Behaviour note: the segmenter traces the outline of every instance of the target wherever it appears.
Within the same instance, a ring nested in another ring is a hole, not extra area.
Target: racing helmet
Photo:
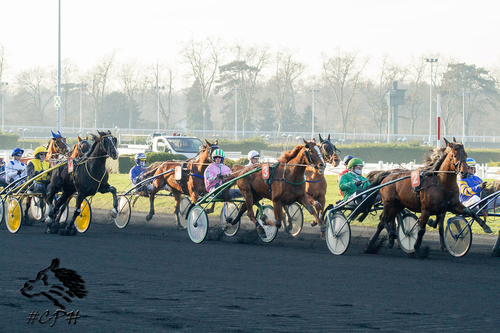
[[[249,162],[252,158],[259,158],[260,156],[260,154],[255,150],[253,150],[249,152],[247,156],[248,156],[248,158]]]
[[[363,161],[359,158],[353,158],[349,161],[348,165],[348,169],[354,168],[355,166],[359,165],[363,165]]]
[[[467,166],[471,168],[476,167],[476,161],[472,158],[467,158],[466,161]]]
[[[136,164],[139,164],[141,161],[142,159],[145,163],[146,159],[146,155],[143,153],[137,153],[135,156],[135,160]]]
[[[212,159],[214,159],[216,157],[220,157],[222,158],[222,162],[224,161],[225,157],[224,151],[223,150],[219,148],[214,151],[213,151],[212,155]]]
[[[34,157],[37,158],[38,158],[37,156],[41,153],[47,153],[47,149],[45,147],[41,146],[40,146],[36,148],[34,152]]]
[[[22,155],[24,152],[25,151],[19,148],[15,148],[12,153],[11,156],[11,157],[18,156],[22,156]]]
[[[344,157],[343,161],[344,165],[346,165],[347,166],[349,162],[352,158],[355,158],[351,155],[348,155]]]

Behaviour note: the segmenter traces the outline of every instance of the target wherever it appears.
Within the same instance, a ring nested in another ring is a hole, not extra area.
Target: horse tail
[[[359,215],[358,221],[362,222],[368,215],[373,205],[376,204],[378,196],[379,196],[380,190],[377,190],[375,194],[369,193],[372,195],[368,199],[364,201],[361,205],[357,215]],[[366,176],[370,183],[370,186],[366,190],[373,188],[381,184],[386,177],[391,174],[391,171],[372,171]],[[354,219],[358,216],[354,216],[353,219]]]

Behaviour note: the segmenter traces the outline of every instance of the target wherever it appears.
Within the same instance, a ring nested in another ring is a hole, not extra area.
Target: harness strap
[[[321,179],[316,181],[306,180],[307,183],[317,183],[323,181],[325,179],[324,175]]]

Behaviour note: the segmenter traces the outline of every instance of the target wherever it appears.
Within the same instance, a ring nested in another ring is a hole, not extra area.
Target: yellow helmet
[[[43,154],[43,152],[47,153],[46,147],[45,149],[43,146],[40,146],[36,148],[34,152],[34,154],[35,158],[38,154],[42,152]]]

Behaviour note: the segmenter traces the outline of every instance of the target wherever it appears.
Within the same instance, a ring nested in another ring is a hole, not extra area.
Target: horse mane
[[[303,145],[298,145],[293,149],[289,151],[285,151],[282,156],[277,159],[278,162],[282,163],[286,163],[295,158],[304,147]]]
[[[439,148],[437,147],[432,150],[428,150],[432,153],[430,154],[425,156],[424,159],[424,165],[422,169],[430,171],[438,171],[444,161],[446,156],[447,156],[448,150],[447,148]]]

